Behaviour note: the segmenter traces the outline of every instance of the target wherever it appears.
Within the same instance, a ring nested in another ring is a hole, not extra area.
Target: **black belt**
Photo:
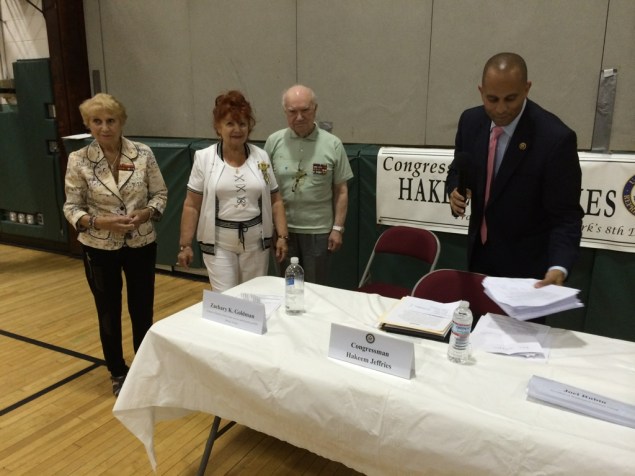
[[[245,250],[244,239],[244,234],[249,228],[262,223],[262,215],[258,215],[258,216],[246,221],[240,222],[230,221],[221,219],[217,217],[215,219],[216,226],[223,228],[234,229],[238,229],[239,240],[242,244]]]

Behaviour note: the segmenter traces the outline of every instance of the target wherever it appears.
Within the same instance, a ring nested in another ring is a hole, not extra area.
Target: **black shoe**
[[[112,388],[114,396],[117,397],[119,394],[124,383],[126,377],[125,375],[123,376],[115,377],[111,376]]]

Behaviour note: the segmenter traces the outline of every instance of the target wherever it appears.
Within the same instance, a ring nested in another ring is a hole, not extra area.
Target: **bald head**
[[[514,71],[521,75],[519,79],[526,84],[528,76],[527,67],[523,58],[516,53],[504,52],[503,53],[499,53],[490,58],[486,63],[483,70],[482,83],[484,83],[488,72],[492,69],[492,72],[508,73]]]
[[[308,101],[312,104],[316,104],[316,96],[313,90],[303,85],[298,84],[291,87],[283,92],[282,99],[282,105],[285,110],[287,106],[287,102],[296,98],[300,98]]]
[[[301,85],[295,85],[284,92],[282,98],[282,106],[287,118],[287,122],[290,128],[300,137],[306,137],[312,132],[315,126],[315,119],[317,106],[315,93],[308,87]]]

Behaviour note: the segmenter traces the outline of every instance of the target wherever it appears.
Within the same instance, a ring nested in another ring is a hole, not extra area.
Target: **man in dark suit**
[[[483,105],[464,111],[460,118],[455,144],[455,159],[449,169],[447,185],[452,213],[456,216],[464,216],[467,203],[472,201],[468,237],[468,265],[470,270],[493,276],[534,278],[540,280],[536,287],[563,283],[579,254],[583,211],[580,205],[581,177],[576,134],[554,115],[526,98],[532,83],[527,78],[527,67],[522,57],[513,53],[501,53],[490,58],[484,68],[480,90]],[[465,197],[457,190],[460,175],[466,181]]]

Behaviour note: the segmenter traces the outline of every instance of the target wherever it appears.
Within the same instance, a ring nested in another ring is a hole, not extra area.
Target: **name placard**
[[[529,397],[539,400],[589,416],[628,427],[635,428],[635,406],[556,381],[533,375],[528,384],[527,393]]]
[[[258,334],[262,334],[266,333],[266,317],[264,304],[250,301],[207,290],[203,290],[203,310],[202,317],[215,322]]]
[[[329,351],[329,357],[344,361],[371,369],[408,379],[414,377],[414,343],[376,333],[332,323],[331,328]]]

